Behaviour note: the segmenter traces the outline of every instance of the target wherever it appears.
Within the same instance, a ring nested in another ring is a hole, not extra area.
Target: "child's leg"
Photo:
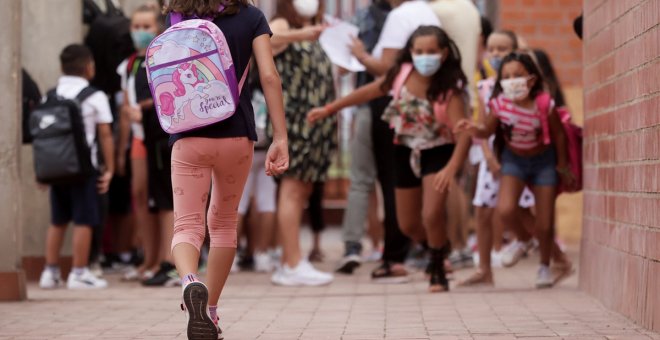
[[[87,267],[89,260],[89,255],[91,247],[92,238],[92,234],[93,230],[91,226],[83,225],[75,225],[73,231],[73,259],[72,268],[80,268]]]
[[[427,235],[423,225],[422,216],[420,209],[422,205],[422,190],[421,186],[416,188],[396,188],[395,191],[396,213],[399,226],[403,234],[404,234],[416,242],[422,242],[427,240]]]
[[[160,245],[161,253],[160,258],[164,261],[171,263],[175,262],[174,261],[171,250],[171,246],[174,232],[173,224],[174,226],[174,211],[163,210],[158,212],[158,219],[160,234]]]
[[[494,232],[495,212],[495,208],[485,207],[476,207],[477,231],[477,242],[479,257],[479,271],[483,274],[491,274],[491,253],[494,241],[493,237],[498,234]]]
[[[368,228],[367,233],[371,240],[373,249],[379,250],[381,241],[382,241],[384,234],[384,228],[382,223],[379,217],[379,213],[378,211],[380,206],[379,201],[379,189],[377,184],[370,194],[369,198],[368,219]]]
[[[554,211],[556,196],[556,190],[555,186],[534,186],[533,191],[535,195],[536,205],[536,232],[539,243],[539,248],[541,256],[541,264],[544,265],[549,266],[552,249],[554,242],[553,235]]]
[[[216,306],[230,271],[237,246],[237,235],[236,231],[238,219],[237,209],[239,204],[252,162],[253,148],[253,143],[246,138],[237,139],[228,138],[226,139],[214,140],[213,148],[218,151],[220,156],[215,157],[213,169],[213,183],[210,206],[207,216],[210,240],[210,247],[207,274],[207,278],[209,293],[209,306]]]
[[[142,246],[144,255],[144,261],[142,265],[139,269],[140,272],[154,268],[158,265],[158,232],[156,232],[156,222],[153,215],[149,213],[148,205],[147,182],[147,163],[145,158],[134,158],[131,160],[132,182],[132,194],[134,209],[134,224]]]
[[[172,153],[172,179],[174,211],[174,234],[172,238],[171,249],[175,264],[179,273],[182,277],[191,273],[195,274],[197,270],[200,249],[205,237],[205,229],[206,203],[211,182],[211,164],[206,162],[200,162],[205,156],[200,149],[202,138],[184,138],[175,143]]]
[[[422,222],[426,234],[429,247],[439,249],[446,245],[448,241],[447,235],[446,210],[442,207],[446,207],[447,196],[447,192],[440,193],[434,189],[434,175],[424,176],[422,194],[423,199],[422,208]]]
[[[59,266],[60,253],[65,235],[67,225],[51,225],[48,229],[46,239],[46,265],[55,266]]]
[[[525,184],[522,180],[516,177],[508,175],[505,175],[501,177],[497,207],[495,214],[495,218],[500,218],[501,224],[511,226],[519,222],[519,199],[522,192],[524,190]]]
[[[280,234],[279,234],[283,252],[282,261],[291,268],[297,267],[302,257],[300,248],[299,233],[303,210],[307,202],[312,189],[312,183],[304,182],[294,178],[284,177],[280,183],[278,207],[277,218]]]
[[[314,257],[313,261],[322,259],[320,246],[321,240],[321,233],[325,228],[325,224],[323,218],[323,209],[322,204],[324,192],[324,182],[317,182],[313,184],[313,189],[308,201],[308,211],[310,220],[310,224],[313,232],[313,245],[310,258]]]
[[[255,251],[263,253],[267,252],[274,240],[276,223],[276,194],[277,188],[274,180],[265,174],[263,163],[266,155],[262,155],[259,160],[261,165],[255,174],[257,178],[256,185],[258,192],[255,196],[255,200],[258,214],[258,223],[256,225],[257,230],[253,233],[255,244]]]

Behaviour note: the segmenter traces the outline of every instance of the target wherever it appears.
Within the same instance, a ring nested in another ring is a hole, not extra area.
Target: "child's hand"
[[[289,167],[289,163],[288,144],[286,139],[275,139],[272,143],[268,150],[266,159],[265,164],[266,174],[269,176],[277,176],[283,174]]]
[[[362,60],[367,54],[367,52],[363,42],[359,39],[357,37],[353,37],[352,40],[352,45],[350,46],[352,54],[359,60]]]
[[[97,187],[99,194],[104,194],[108,192],[111,180],[112,180],[113,174],[113,173],[109,171],[106,171],[98,178],[97,183]]]
[[[310,41],[317,41],[319,38],[322,32],[325,30],[326,26],[324,25],[313,25],[315,26],[311,26],[305,27],[300,29],[303,34],[303,40]]]
[[[486,160],[488,169],[492,174],[494,178],[499,178],[501,173],[501,165],[498,160],[494,157],[486,157]]]
[[[307,119],[308,123],[313,124],[319,120],[326,118],[332,114],[332,112],[330,112],[325,108],[313,108],[307,115]]]
[[[444,193],[445,191],[449,190],[451,182],[456,174],[445,167],[435,175],[434,180],[434,189],[440,193]]]
[[[573,189],[577,185],[577,181],[575,177],[568,167],[569,166],[562,166],[564,167],[559,167],[557,168],[557,172],[559,173],[562,183],[566,188]]]
[[[143,122],[142,121],[142,111],[140,107],[138,106],[134,106],[136,107],[129,107],[128,110],[129,116],[132,122],[139,123]]]
[[[466,131],[471,134],[472,134],[476,133],[477,127],[475,123],[468,119],[460,119],[454,127],[453,131],[455,134],[460,133]]]

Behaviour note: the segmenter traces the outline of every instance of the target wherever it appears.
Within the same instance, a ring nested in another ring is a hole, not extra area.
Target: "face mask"
[[[311,18],[317,15],[319,8],[319,0],[294,0],[293,3],[295,9],[298,14],[304,18]]]
[[[527,84],[529,77],[518,77],[516,78],[500,80],[500,84],[503,90],[503,93],[505,97],[511,100],[519,100],[523,99],[529,95],[530,90]]]
[[[494,70],[497,71],[498,71],[502,63],[502,58],[498,57],[492,57],[489,59],[489,63]]]
[[[423,76],[428,77],[436,73],[440,69],[441,65],[441,54],[423,54],[421,55],[413,55],[413,63],[416,70]]]
[[[142,30],[139,30],[131,32],[131,36],[133,41],[136,48],[140,50],[142,49],[146,49],[149,45],[155,38],[156,36],[155,34],[147,31]]]

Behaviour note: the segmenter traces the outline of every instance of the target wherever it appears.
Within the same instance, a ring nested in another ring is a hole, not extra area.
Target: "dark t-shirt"
[[[161,127],[154,107],[153,106],[148,109],[142,109],[142,123],[145,135],[145,145],[150,146],[158,141],[167,140],[170,136]],[[137,58],[135,62],[137,63],[137,70],[135,74],[135,92],[137,101],[140,102],[146,100],[152,99],[152,95],[147,77],[146,66],[144,62],[144,58]]]
[[[249,63],[252,53],[252,41],[259,36],[266,34],[272,35],[268,22],[262,12],[252,5],[241,8],[239,13],[229,16],[220,16],[213,21],[222,31],[226,38],[235,67],[237,79],[240,80]],[[249,84],[246,83],[241,93],[239,106],[233,116],[221,122],[196,130],[170,135],[170,146],[178,140],[185,137],[225,138],[234,137],[247,137],[251,140],[256,141],[257,137],[255,128],[254,115],[251,103]]]

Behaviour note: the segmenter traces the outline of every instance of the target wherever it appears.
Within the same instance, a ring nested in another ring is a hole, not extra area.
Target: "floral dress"
[[[282,177],[292,177],[307,182],[320,182],[326,179],[328,169],[331,163],[331,155],[337,147],[337,130],[336,117],[332,117],[310,125],[306,120],[307,113],[313,108],[323,106],[335,99],[335,90],[331,62],[318,42],[298,42],[290,44],[286,50],[275,57],[275,63],[282,80],[283,94],[289,145],[290,168]]]

